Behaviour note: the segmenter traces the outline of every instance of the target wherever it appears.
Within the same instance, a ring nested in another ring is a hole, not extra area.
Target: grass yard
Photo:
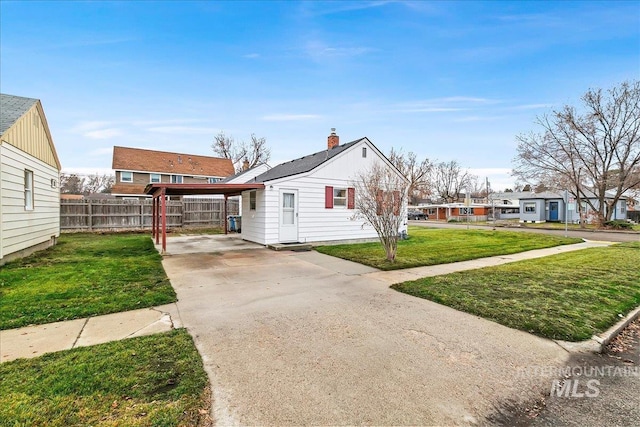
[[[148,307],[176,301],[176,295],[161,265],[161,257],[155,249],[149,235],[135,234],[114,234],[108,235],[86,234],[63,234],[56,246],[0,267],[0,329],[10,329],[32,324],[40,324]]]
[[[550,236],[539,234],[483,230],[435,229],[420,227],[409,227],[409,239],[399,242],[396,260],[393,264],[385,260],[385,253],[379,242],[322,246],[314,248],[319,252],[367,265],[384,270],[391,270],[448,263],[499,255],[511,254],[525,251],[581,242],[580,239]]]
[[[486,318],[510,327],[520,329],[543,337],[572,341],[581,341],[607,329],[619,320],[619,314],[625,314],[640,304],[640,241],[584,250],[486,268],[421,279],[393,285],[394,289]]]
[[[89,347],[84,347],[48,354],[32,359],[22,359],[0,364],[0,425],[15,426],[75,426],[82,425],[105,426],[198,426],[208,414],[209,394],[206,375],[200,358],[190,336],[184,329],[167,333],[130,339]]]

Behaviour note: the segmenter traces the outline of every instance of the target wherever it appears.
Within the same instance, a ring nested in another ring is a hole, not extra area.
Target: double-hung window
[[[161,183],[161,174],[150,173],[150,183]]]
[[[182,184],[183,182],[183,176],[181,175],[171,175],[171,183],[178,184]]]
[[[24,206],[25,210],[34,210],[34,193],[33,195],[34,186],[33,171],[25,170],[24,173]]]
[[[124,172],[120,172],[120,181],[124,183],[132,183],[133,181],[133,173],[131,172],[126,172],[122,171]]]
[[[536,203],[534,202],[525,202],[523,205],[525,214],[526,213],[536,213]]]

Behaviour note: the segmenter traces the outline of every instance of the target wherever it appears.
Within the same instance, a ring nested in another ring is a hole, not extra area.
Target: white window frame
[[[149,182],[152,183],[161,183],[161,174],[154,173],[150,173]],[[158,178],[156,179],[153,178]]]
[[[33,171],[25,169],[24,172],[24,206],[25,210],[30,211],[34,210],[34,175]]]
[[[626,213],[626,200],[619,200],[619,205],[620,203],[619,209],[622,214]]]
[[[537,211],[537,207],[535,202],[524,202],[523,205],[523,213],[528,214],[535,214]]]
[[[174,184],[182,184],[184,179],[183,175],[171,175],[171,183]]]
[[[347,208],[347,203],[348,193],[347,188],[340,188],[334,187],[333,192],[333,207],[346,208]]]
[[[133,172],[121,171],[120,174],[120,182],[125,183],[133,183]],[[125,178],[126,175],[129,178]]]
[[[219,182],[220,180],[221,182],[221,178],[215,177],[208,177],[207,180],[209,184],[214,184]]]
[[[254,190],[255,191],[250,191],[249,196],[249,210],[251,210],[255,211],[256,209],[256,191]]]
[[[474,208],[472,207],[460,207],[459,210],[459,214],[462,215],[474,215]]]

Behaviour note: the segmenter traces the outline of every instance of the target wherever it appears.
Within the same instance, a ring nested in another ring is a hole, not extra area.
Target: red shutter
[[[334,208],[333,207],[333,187],[331,186],[326,186],[325,189],[325,208],[330,209]]]
[[[347,191],[347,208],[350,209],[355,209],[355,188],[348,188]]]
[[[384,199],[384,194],[383,190],[378,189],[376,193],[376,215],[382,215],[383,211]]]
[[[400,214],[400,202],[401,200],[399,191],[393,191],[392,195],[393,211],[393,215],[395,216],[399,216]]]

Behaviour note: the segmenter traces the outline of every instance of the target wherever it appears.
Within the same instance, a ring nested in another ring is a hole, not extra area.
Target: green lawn
[[[201,360],[191,338],[185,330],[177,330],[168,333],[124,340],[90,347],[84,347],[48,354],[32,359],[22,359],[0,364],[0,425],[11,426],[167,426],[198,426],[208,412],[209,404],[208,384]]]
[[[149,235],[135,234],[66,234],[61,236],[57,246],[0,267],[0,329],[8,329],[33,324],[39,324],[148,307],[176,301],[176,295],[161,265],[161,257],[155,249]]]
[[[427,278],[393,285],[394,289],[493,320],[504,325],[548,338],[572,341],[581,341],[607,329],[619,320],[619,314],[625,314],[640,304],[640,242],[613,245],[605,248],[594,248],[537,259],[512,263],[499,266]]]
[[[383,248],[378,242],[355,244],[347,244],[315,247],[319,252],[385,270],[389,270],[448,263],[499,255],[516,253],[531,250],[581,242],[581,239],[557,237],[539,234],[484,230],[434,229],[419,227],[409,227],[409,240],[399,241],[396,261],[392,263],[386,261]]]

